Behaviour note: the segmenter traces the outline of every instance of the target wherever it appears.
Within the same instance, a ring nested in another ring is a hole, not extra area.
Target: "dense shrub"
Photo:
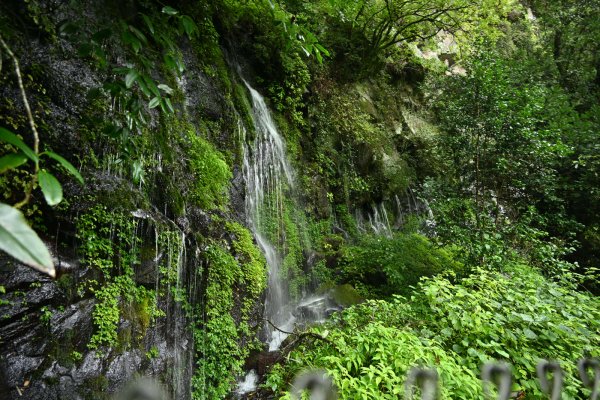
[[[390,238],[379,236],[365,236],[358,244],[346,247],[342,259],[342,279],[362,289],[367,296],[389,296],[393,294],[407,294],[412,290],[411,286],[416,285],[422,276],[430,276],[448,269],[461,270],[461,265],[454,261],[444,249],[437,248],[426,238],[418,234],[409,234],[399,233]]]
[[[357,398],[364,394],[376,395],[380,398],[391,398],[402,382],[408,368],[413,365],[433,365],[440,373],[443,398],[480,398],[481,394],[474,378],[483,363],[494,360],[503,360],[511,364],[514,378],[514,390],[523,391],[527,399],[542,398],[542,394],[535,377],[535,365],[541,358],[559,361],[566,373],[564,399],[585,398],[588,394],[576,377],[575,362],[583,356],[597,356],[600,342],[600,305],[597,299],[544,279],[537,271],[525,266],[517,266],[509,273],[490,272],[481,270],[455,284],[443,277],[424,279],[410,302],[405,298],[397,296],[393,301],[372,301],[352,307],[337,315],[330,324],[314,329],[328,340],[315,342],[313,346],[305,345],[291,355],[287,366],[273,370],[268,382],[271,388],[282,390],[281,383],[287,374],[307,367],[327,369],[342,392],[342,398]]]

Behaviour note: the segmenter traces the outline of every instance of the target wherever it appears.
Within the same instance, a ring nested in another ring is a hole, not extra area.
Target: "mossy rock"
[[[354,287],[349,284],[342,284],[344,285],[339,285],[331,289],[330,294],[337,304],[343,307],[348,307],[360,303],[364,300],[362,296],[358,293]]]

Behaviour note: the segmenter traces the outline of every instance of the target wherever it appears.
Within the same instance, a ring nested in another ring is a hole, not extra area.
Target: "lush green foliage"
[[[535,365],[541,359],[551,359],[559,361],[567,374],[566,386],[563,397],[575,399],[581,397],[581,387],[575,367],[575,361],[585,356],[598,356],[600,305],[597,299],[575,291],[570,287],[549,282],[536,271],[524,266],[517,266],[502,274],[480,270],[456,285],[443,278],[427,279],[421,286],[422,292],[411,299],[416,305],[416,321],[422,316],[422,325],[416,328],[422,337],[438,342],[446,349],[451,349],[462,359],[461,363],[472,370],[476,369],[484,362],[496,359],[505,360],[513,364],[513,375],[519,390],[524,390],[527,396],[534,398],[542,395],[536,382]],[[418,309],[421,303],[426,309]]]
[[[135,333],[140,337],[144,336],[145,330],[153,319],[164,314],[157,307],[157,298],[155,292],[137,284],[134,279],[134,267],[139,261],[139,251],[140,239],[135,233],[136,224],[132,216],[117,212],[109,212],[103,205],[97,205],[77,219],[78,237],[82,243],[81,253],[83,264],[93,269],[97,279],[87,280],[80,283],[78,289],[79,295],[85,295],[89,291],[95,296],[96,302],[93,313],[95,331],[88,345],[89,349],[99,349],[103,346],[114,346],[118,344],[118,328],[125,308],[134,304],[143,306],[136,315],[138,331]]]
[[[297,171],[303,199],[267,198],[260,219],[269,240],[276,245],[291,298],[298,300],[306,288],[344,288],[343,305],[371,299],[335,315],[329,323],[315,329],[325,340],[308,335],[283,363],[273,367],[266,386],[282,396],[294,374],[304,368],[327,368],[345,398],[398,398],[410,366],[431,365],[440,372],[443,398],[480,398],[478,370],[483,362],[500,359],[512,363],[516,387],[529,399],[543,396],[532,375],[540,358],[557,359],[568,373],[564,398],[582,398],[589,395],[574,377],[574,361],[581,356],[598,356],[600,303],[583,289],[598,292],[600,252],[600,128],[598,93],[600,78],[598,0],[527,1],[530,10],[515,0],[472,0],[245,1],[181,2],[175,7],[150,1],[134,1],[87,20],[94,12],[74,3],[58,7],[60,15],[82,15],[57,24],[45,2],[29,0],[17,22],[31,25],[39,40],[30,46],[16,23],[0,12],[0,33],[16,42],[19,51],[49,47],[56,51],[48,59],[70,58],[93,70],[90,93],[76,93],[85,103],[66,119],[48,117],[63,92],[48,94],[41,80],[58,66],[27,65],[23,75],[25,90],[34,95],[33,114],[44,140],[50,124],[70,125],[71,131],[54,133],[53,145],[41,150],[30,144],[11,77],[1,76],[6,101],[0,104],[0,121],[13,132],[0,127],[0,186],[6,203],[16,204],[24,193],[47,200],[23,206],[23,213],[37,228],[50,221],[53,227],[77,213],[76,227],[83,267],[90,271],[78,285],[78,297],[94,296],[94,330],[88,348],[99,352],[142,344],[145,331],[162,312],[156,308],[161,296],[176,301],[192,322],[196,350],[193,389],[195,399],[227,398],[251,350],[260,348],[256,335],[267,266],[249,231],[238,223],[228,197],[233,173],[239,166],[238,124],[246,124],[252,138],[248,98],[239,72],[269,98]],[[401,203],[403,193],[410,196],[406,218],[394,221],[390,237],[363,234],[353,215],[377,204]],[[62,172],[80,179],[79,170],[51,150],[63,145],[64,137],[74,138],[67,159],[79,159],[84,176],[95,179],[86,191],[107,191],[92,199],[79,197],[74,207],[50,208],[62,200]],[[142,238],[130,210],[156,210],[155,239]],[[151,290],[138,283],[137,267],[157,263],[156,286]],[[199,106],[189,89],[220,103],[217,111]],[[40,323],[47,325],[53,318],[49,307],[39,309]],[[144,349],[148,361],[162,356],[154,346]],[[82,359],[80,348],[68,350],[70,362]],[[186,251],[197,263],[182,264]],[[107,389],[107,379],[99,378],[96,386]],[[423,210],[429,213],[427,226],[420,220]],[[235,195],[244,196],[235,182]]]
[[[227,223],[224,228],[234,235],[233,254],[225,247],[225,243],[215,241],[209,244],[206,253],[207,268],[204,273],[207,282],[202,307],[197,310],[194,334],[197,354],[197,367],[193,379],[193,399],[224,398],[230,391],[235,379],[242,371],[242,366],[251,349],[256,346],[248,325],[251,312],[255,302],[265,289],[266,283],[266,269],[265,260],[253,243],[249,231],[235,223]],[[240,303],[238,293],[244,293],[244,300]]]
[[[426,238],[417,234],[398,234],[391,238],[380,236],[364,236],[359,243],[344,248],[341,263],[342,274],[337,278],[343,282],[349,282],[370,297],[383,297],[395,294],[409,294],[412,290],[412,286],[416,285],[422,276],[431,276],[447,270],[459,272],[461,268],[443,249],[438,249]]]
[[[343,331],[332,331],[326,337],[336,345],[319,345],[307,354],[295,353],[287,370],[280,368],[273,370],[266,384],[272,390],[285,389],[282,378],[290,379],[290,372],[298,373],[302,369],[298,367],[325,368],[336,383],[341,398],[363,398],[396,399],[401,397],[404,391],[404,384],[409,368],[415,365],[435,365],[439,373],[442,386],[442,398],[454,398],[469,399],[480,397],[482,393],[476,374],[458,363],[451,352],[444,351],[441,347],[434,345],[426,345],[413,333],[385,325],[376,320],[363,327],[352,326],[353,330]],[[280,398],[290,399],[290,395],[285,395]]]
[[[439,136],[437,152],[441,157],[438,175],[427,183],[426,189],[438,221],[441,241],[460,244],[469,263],[499,267],[512,258],[525,257],[533,264],[543,267],[549,274],[559,275],[573,267],[565,262],[565,255],[575,250],[575,238],[581,236],[582,223],[594,226],[594,217],[584,219],[573,205],[585,197],[593,204],[594,190],[582,195],[579,185],[565,181],[572,175],[581,177],[576,160],[587,158],[590,148],[580,145],[581,132],[589,132],[594,123],[587,113],[577,113],[564,91],[553,82],[544,78],[544,73],[529,56],[517,53],[509,57],[483,49],[469,64],[470,75],[439,79],[426,89],[435,95],[430,100],[445,131]],[[594,187],[589,174],[595,167],[592,162],[584,173],[588,187]]]
[[[596,356],[599,340],[599,305],[596,299],[548,281],[532,268],[519,266],[504,274],[481,270],[455,284],[443,277],[427,279],[419,284],[412,298],[397,297],[391,301],[370,301],[350,308],[335,316],[331,323],[313,329],[327,338],[327,342],[320,341],[302,346],[290,356],[287,364],[272,371],[267,382],[271,389],[281,391],[286,389],[284,382],[294,373],[304,368],[326,368],[340,389],[342,397],[352,398],[367,395],[385,398],[396,398],[408,369],[415,365],[435,367],[440,375],[443,398],[475,398],[481,396],[481,387],[476,374],[482,364],[492,360],[505,360],[513,365],[515,389],[524,391],[526,398],[540,398],[542,394],[535,378],[535,365],[539,359],[553,359],[559,361],[567,373],[565,398],[581,398],[586,391],[576,377],[575,361],[583,356]]]

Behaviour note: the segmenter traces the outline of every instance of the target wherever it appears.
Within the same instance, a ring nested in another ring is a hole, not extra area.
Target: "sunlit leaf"
[[[63,195],[62,187],[58,180],[51,174],[45,170],[41,170],[38,174],[38,180],[46,201],[50,206],[56,205],[62,201]]]
[[[127,88],[131,88],[131,87],[135,81],[139,78],[140,75],[139,74],[136,70],[132,69],[130,69],[125,78],[125,84]]]
[[[163,84],[159,84],[157,87],[162,90],[168,94],[172,94],[173,93],[173,89],[168,86],[169,85]]]
[[[36,269],[53,277],[55,276],[55,271],[50,253],[44,244],[35,232],[30,228],[21,212],[14,208],[8,205],[0,203],[0,249],[24,264]]]
[[[174,15],[178,14],[178,11],[173,8],[169,6],[164,6],[162,10],[162,13],[164,13],[168,15]]]
[[[172,113],[174,113],[174,108],[169,98],[164,98],[164,102],[168,108],[168,110]]]
[[[330,52],[325,48],[321,45],[317,43],[315,43],[315,47],[324,55],[329,57],[330,56]]]
[[[156,107],[160,104],[160,97],[155,97],[149,102],[148,107],[152,109]]]

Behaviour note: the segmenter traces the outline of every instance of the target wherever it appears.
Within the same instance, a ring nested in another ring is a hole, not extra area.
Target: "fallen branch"
[[[294,340],[282,349],[280,350],[280,354],[277,358],[277,362],[285,354],[290,353],[294,347],[298,345],[301,341],[307,338],[311,338],[323,341],[329,344],[339,351],[339,350],[334,342],[319,334],[311,331],[295,332],[289,332],[282,329],[277,326],[271,321],[265,318],[261,319],[266,322],[270,325],[276,330],[283,333],[291,336],[295,336]]]

